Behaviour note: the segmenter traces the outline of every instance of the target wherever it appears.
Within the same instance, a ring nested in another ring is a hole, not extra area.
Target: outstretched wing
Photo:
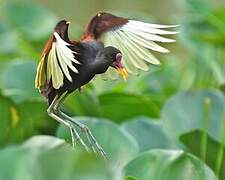
[[[62,85],[63,87],[64,78],[66,78],[72,82],[72,78],[69,71],[70,70],[75,73],[78,73],[78,71],[74,65],[73,67],[73,63],[80,64],[78,60],[77,61],[75,55],[79,53],[72,50],[71,47],[76,45],[67,42],[62,39],[58,33],[54,32],[53,36],[49,38],[48,42],[47,42],[42,54],[41,59],[38,66],[37,71],[35,83],[36,88],[39,88],[40,91],[44,91],[46,90],[51,86],[55,89],[59,89]]]
[[[165,25],[151,24],[139,21],[124,19],[126,18],[119,17],[106,13],[98,13],[90,22],[86,30],[82,40],[87,41],[95,39],[103,42],[105,46],[113,46],[117,48],[122,52],[123,58],[123,63],[128,73],[133,74],[138,74],[139,70],[147,71],[149,68],[148,63],[157,65],[160,64],[159,60],[150,52],[153,51],[164,53],[170,52],[168,50],[160,46],[155,42],[162,42],[164,43],[175,42],[175,40],[167,38],[161,37],[161,35],[167,35],[176,34],[177,32],[165,30],[165,29],[170,28],[176,27],[176,25]],[[112,78],[113,79],[117,77],[117,74],[114,68],[109,68],[107,72],[103,76],[104,79]]]

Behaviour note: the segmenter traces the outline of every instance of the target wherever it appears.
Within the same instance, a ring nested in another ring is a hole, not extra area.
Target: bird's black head
[[[71,22],[69,22],[65,20],[62,20],[58,22],[55,27],[54,32],[57,32],[61,37],[62,38],[65,40],[69,40],[68,35],[68,27],[70,23]]]
[[[124,67],[122,63],[122,55],[121,51],[114,47],[110,46],[107,47],[103,49],[105,50],[103,51],[104,55],[104,59],[108,65],[116,69],[121,76],[125,79],[127,78],[128,74]]]
[[[121,51],[116,48],[115,48],[111,46],[107,46],[109,47],[105,47],[103,51],[105,58],[109,63],[110,61],[110,66],[113,66],[113,64],[116,60],[116,58],[119,54],[120,55],[122,59],[122,55]]]

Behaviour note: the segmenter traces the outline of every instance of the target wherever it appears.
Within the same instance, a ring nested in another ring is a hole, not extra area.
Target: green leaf
[[[10,23],[17,29],[22,32],[27,39],[31,39],[36,41],[40,41],[42,39],[46,38],[52,31],[54,27],[57,20],[55,16],[48,10],[41,6],[37,4],[21,2],[10,2],[5,5],[4,10],[4,11],[9,23]]]
[[[56,129],[58,124],[54,119],[50,118],[47,112],[47,109],[48,107],[46,102],[38,101],[33,101],[29,100],[31,101],[26,101],[18,104],[17,106],[20,111],[26,119],[29,119],[29,122],[33,122],[31,123],[33,124],[35,133],[42,134],[55,134]]]
[[[34,85],[36,69],[36,65],[37,64],[32,61],[23,61],[17,60],[8,64],[6,68],[4,70],[2,75],[3,87],[3,93],[11,97],[15,102],[19,102],[30,99],[39,99],[40,97],[38,90],[36,90]]]
[[[92,132],[98,142],[103,148],[107,154],[110,161],[111,162],[116,165],[121,167],[129,160],[135,156],[138,152],[138,146],[136,142],[130,134],[129,134],[125,131],[121,129],[115,124],[109,121],[96,119],[97,118],[80,117],[76,117],[73,121],[78,121],[88,126]],[[60,126],[59,130],[58,128],[57,136],[65,139],[70,140],[70,133],[69,129],[64,127],[65,126]],[[84,133],[82,133],[82,137],[88,146],[88,142],[86,138]]]
[[[66,110],[68,110],[72,111],[75,115],[84,116],[101,116],[101,111],[99,103],[98,98],[93,91],[84,87],[81,93],[77,91],[73,93],[67,98],[66,97],[65,104],[66,108],[69,108]]]
[[[217,141],[216,141],[208,135],[207,136],[207,141],[206,150],[207,148],[206,155],[206,163],[213,169],[214,169],[220,179],[225,179],[225,155],[224,157],[225,151],[225,145],[222,144]],[[203,132],[199,130],[196,130],[189,132],[180,136],[180,140],[188,147],[191,153],[201,158],[201,143],[200,143],[202,140]]]
[[[123,128],[127,131],[135,138],[139,145],[140,151],[142,152],[151,149],[158,149],[156,148],[168,149],[172,148],[174,145],[174,143],[172,142],[163,128],[160,120],[157,121],[149,118],[143,117],[139,117],[141,118],[137,118],[131,121],[126,122],[122,124],[122,128]]]
[[[11,129],[11,127],[15,127],[17,124],[19,120],[18,114],[17,113],[16,106],[7,98],[5,98],[0,92],[0,110],[1,108],[0,119],[1,123],[0,130],[0,144],[2,145],[5,141],[5,139],[9,138],[10,133]]]
[[[207,167],[204,163],[192,155],[182,152],[184,151],[162,150],[152,150],[147,152],[140,155],[128,163],[124,169],[126,176],[133,176],[137,179],[144,180],[203,180],[201,179],[208,180],[216,180],[217,178],[211,169]]]
[[[22,113],[21,112],[17,105],[16,105],[9,99],[0,94],[0,107],[1,111],[0,116],[1,125],[0,130],[0,146],[17,142],[20,142],[31,135],[32,135],[34,131],[32,121],[28,121],[30,120]]]
[[[54,134],[55,132],[56,126],[56,122],[48,117],[47,112],[46,113],[47,106],[45,103],[41,102],[34,102],[36,101],[30,102],[28,101],[18,104],[13,103],[10,99],[4,96],[0,93],[0,110],[1,108],[0,119],[1,123],[0,130],[0,146],[3,146],[14,143],[18,143],[26,139],[35,134],[43,133],[48,134]]]
[[[26,180],[26,179],[33,180],[39,180],[52,179],[57,180],[66,179],[93,180],[103,180],[107,179],[111,180],[114,176],[114,171],[110,170],[107,164],[105,163],[101,159],[96,157],[92,154],[88,154],[80,151],[73,151],[67,147],[67,145],[61,140],[56,138],[45,136],[41,136],[33,138],[21,146],[15,146],[6,148],[0,151],[0,179],[15,180],[21,179]],[[63,145],[66,148],[62,148]]]
[[[192,90],[194,91],[180,92],[169,99],[165,105],[162,110],[162,118],[165,129],[167,130],[172,137],[177,138],[181,135],[194,129],[203,129],[208,132],[210,136],[219,141],[221,141],[222,135],[222,129],[224,121],[225,97],[221,92],[217,91],[197,91]],[[206,118],[205,106],[207,100],[209,100],[209,111]],[[207,128],[206,130],[204,124],[207,117],[208,118],[207,122],[208,122]]]
[[[34,150],[38,148],[39,149],[46,150],[58,148],[63,146],[67,146],[65,141],[61,139],[52,136],[42,135],[36,135],[38,136],[34,136],[29,139],[22,144],[21,147],[25,149],[29,149]]]
[[[125,176],[125,180],[137,180],[136,177],[131,176],[127,176],[126,178]]]
[[[116,92],[108,92],[110,93],[105,93],[100,95],[99,98],[100,106],[102,110],[102,115],[104,118],[108,118],[113,120],[116,122],[120,122],[137,116],[144,115],[142,116],[157,117],[159,114],[159,110],[158,105],[153,102],[148,96],[128,93]],[[124,111],[124,107],[126,107],[126,111]]]
[[[103,161],[103,160],[97,157],[92,154],[89,154],[82,152],[58,151],[50,151],[43,154],[40,158],[40,164],[39,169],[40,167],[41,172],[39,176],[43,175],[43,179],[52,179],[56,180],[67,179],[92,180],[107,180],[105,179],[113,180],[115,175]]]

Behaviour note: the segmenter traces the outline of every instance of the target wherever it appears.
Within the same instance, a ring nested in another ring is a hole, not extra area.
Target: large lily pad
[[[152,150],[142,154],[128,163],[125,168],[125,176],[130,176],[137,179],[144,180],[202,180],[200,179],[209,180],[216,180],[217,178],[211,169],[207,167],[204,163],[192,155],[182,152],[184,151],[161,150]]]
[[[171,140],[163,128],[160,120],[155,120],[145,117],[140,117],[130,121],[126,122],[122,124],[122,128],[123,128],[127,131],[135,138],[139,145],[140,151],[145,151],[151,149],[158,149],[156,148],[169,149],[175,147],[175,143]]]
[[[222,129],[224,121],[225,97],[221,92],[217,91],[208,91],[193,91],[181,92],[177,94],[170,99],[168,101],[165,105],[162,110],[162,118],[165,129],[167,130],[172,137],[177,138],[181,135],[194,129],[202,129],[208,132],[210,136],[221,142],[223,129]]]
[[[216,173],[220,179],[225,179],[225,155],[224,157],[225,151],[225,145],[220,143],[212,138],[206,134],[206,139],[207,137],[206,144],[202,144],[204,136],[204,132],[199,130],[195,130],[190,132],[189,132],[180,136],[180,140],[188,147],[190,152],[195,155],[197,156],[207,163],[211,168],[215,170]],[[225,142],[225,137],[224,135],[223,142],[224,144]]]
[[[43,150],[50,149],[58,148],[64,146],[66,146],[66,142],[62,139],[57,138],[52,136],[42,135],[36,135],[38,136],[34,136],[29,139],[23,143],[21,147],[25,148],[26,149],[35,149],[39,148]]]
[[[109,160],[118,166],[122,167],[125,163],[133,158],[138,152],[138,146],[134,138],[129,134],[125,131],[119,128],[119,126],[109,121],[96,119],[96,118],[81,117],[77,117],[73,119],[76,121],[79,121],[88,126],[99,143],[107,153]],[[57,135],[58,137],[66,139],[70,139],[70,134],[69,129],[65,128],[64,126],[60,126],[58,130]],[[88,143],[85,139],[85,137],[83,133],[82,136],[86,143],[88,144]]]
[[[96,157],[92,154],[88,154],[84,152],[78,151],[73,151],[68,148],[62,148],[62,146],[68,147],[62,140],[56,138],[45,136],[39,136],[33,138],[21,146],[17,146],[9,147],[0,151],[0,179],[15,180],[22,180],[26,179],[33,180],[39,180],[52,179],[56,180],[67,179],[92,180],[101,180],[112,179],[113,175],[113,171],[110,171],[107,165],[100,159]]]
[[[17,60],[19,61],[14,61],[8,64],[6,68],[4,70],[2,75],[3,83],[3,89],[4,93],[11,97],[15,102],[19,102],[30,99],[35,98],[40,98],[40,96],[34,85],[36,69],[36,65],[37,64],[32,61],[21,61]]]

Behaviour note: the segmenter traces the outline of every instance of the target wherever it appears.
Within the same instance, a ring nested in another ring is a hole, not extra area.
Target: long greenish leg
[[[65,118],[61,117],[60,116],[57,110],[57,108],[59,104],[58,102],[62,99],[62,96],[65,96],[65,92],[63,95],[59,97],[60,96],[56,96],[53,101],[49,107],[47,111],[50,117],[51,117],[60,123],[61,123],[68,127],[69,128],[71,133],[72,143],[73,148],[75,148],[76,143],[75,141],[76,139],[83,145],[85,149],[89,152],[89,149],[80,137],[76,130],[73,126],[71,122],[68,122]]]
[[[72,118],[68,116],[62,112],[60,110],[60,114],[66,119],[73,123],[78,127],[84,132],[85,132],[87,138],[91,145],[94,152],[95,152],[94,146],[95,148],[95,145],[97,149],[101,156],[103,156],[103,158],[107,159],[107,156],[104,150],[103,149],[98,143],[88,127],[85,125],[77,121],[76,121]]]
[[[105,159],[107,159],[107,156],[105,152],[101,146],[100,146],[90,130],[87,126],[75,120],[59,110],[59,103],[60,105],[65,98],[66,98],[67,94],[68,93],[64,93],[57,101],[54,107],[54,109],[60,117],[67,120],[67,122],[69,122],[81,129],[84,133],[85,132],[87,139],[89,142],[91,146],[93,151],[96,152],[95,147],[96,147],[101,156]],[[85,144],[80,137],[78,133],[76,133],[76,135],[78,139],[85,148],[88,151]],[[74,127],[73,129],[76,131],[76,130]]]
[[[54,99],[50,106],[48,107],[47,111],[48,115],[60,123],[64,124],[65,126],[69,127],[69,123],[67,121],[63,120],[56,115],[54,111],[54,108],[56,104],[59,97],[58,98],[58,94]]]

